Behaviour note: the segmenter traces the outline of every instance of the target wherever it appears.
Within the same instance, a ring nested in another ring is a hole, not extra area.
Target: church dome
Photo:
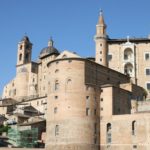
[[[46,56],[54,54],[59,55],[59,51],[53,46],[53,40],[51,39],[48,43],[48,47],[43,48],[40,53],[40,56],[38,57],[42,58]]]

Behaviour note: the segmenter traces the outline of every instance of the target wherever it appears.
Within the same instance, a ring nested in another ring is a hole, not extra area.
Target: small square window
[[[102,59],[99,60],[102,61]]]
[[[137,147],[137,145],[133,145],[133,148],[136,149]]]
[[[89,96],[86,96],[86,100],[89,100]]]
[[[103,108],[101,106],[101,111],[103,111]]]
[[[149,53],[145,53],[145,60],[149,60],[150,58],[150,54]]]
[[[147,90],[149,90],[150,92],[150,83],[147,83]]]
[[[58,96],[55,96],[55,99],[58,99]]]
[[[103,101],[103,98],[99,99],[102,101]]]
[[[102,51],[100,51],[100,54],[102,54]]]
[[[146,75],[150,75],[150,69],[146,69]]]

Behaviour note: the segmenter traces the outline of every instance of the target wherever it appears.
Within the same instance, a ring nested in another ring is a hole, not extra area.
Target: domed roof
[[[56,54],[59,55],[59,51],[53,46],[53,40],[51,39],[48,43],[48,47],[43,48],[40,53],[40,56],[38,57],[42,58],[48,55]]]

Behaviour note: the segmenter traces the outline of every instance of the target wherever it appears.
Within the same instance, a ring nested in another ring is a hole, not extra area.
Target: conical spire
[[[103,25],[105,25],[103,14],[103,11],[101,9],[100,12],[98,24]]]

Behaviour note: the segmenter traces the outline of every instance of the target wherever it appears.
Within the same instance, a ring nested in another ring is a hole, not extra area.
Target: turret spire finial
[[[103,15],[103,11],[104,10],[100,9],[99,14],[101,17]]]
[[[54,42],[52,38],[52,37],[51,35],[48,43],[48,46],[53,47]]]
[[[98,24],[103,25],[105,25],[103,14],[103,10],[101,9],[100,8],[99,15],[99,19]]]

